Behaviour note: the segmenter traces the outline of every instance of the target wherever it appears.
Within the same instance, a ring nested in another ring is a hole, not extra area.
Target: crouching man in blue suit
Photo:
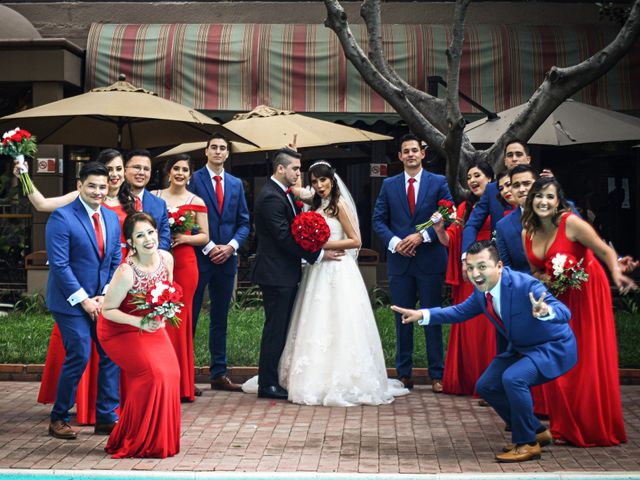
[[[90,162],[80,169],[78,185],[79,196],[75,201],[52,212],[46,226],[46,248],[50,266],[47,290],[47,304],[60,330],[66,354],[58,382],[55,402],[51,412],[49,434],[60,439],[75,439],[78,432],[69,425],[69,411],[74,404],[77,386],[88,362],[92,337],[100,355],[99,366],[95,434],[109,434],[115,425],[117,418],[115,411],[119,404],[119,368],[107,357],[96,337],[96,321],[100,313],[106,288],[121,261],[120,228],[117,214],[100,206],[108,193],[108,172],[105,166],[97,162]]]
[[[568,324],[571,315],[567,307],[547,292],[544,285],[529,275],[514,271],[502,265],[495,245],[489,241],[481,241],[473,244],[467,251],[467,274],[475,288],[473,294],[463,303],[449,307],[412,310],[392,306],[393,310],[401,314],[403,323],[417,322],[422,325],[431,324],[460,323],[483,313],[510,342],[506,352],[498,354],[476,383],[476,390],[494,409],[511,428],[513,444],[507,446],[496,457],[499,462],[519,462],[541,458],[541,446],[552,442],[551,434],[534,415],[530,387],[548,382],[567,372],[577,363],[577,351],[575,337]]]

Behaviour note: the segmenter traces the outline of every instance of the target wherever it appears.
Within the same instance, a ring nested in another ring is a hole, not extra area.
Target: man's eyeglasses
[[[150,173],[151,171],[151,167],[140,165],[131,165],[126,167],[126,168],[130,168],[135,171],[139,173],[140,172]]]

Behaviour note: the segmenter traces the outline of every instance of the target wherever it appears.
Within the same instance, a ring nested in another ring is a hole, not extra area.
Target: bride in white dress
[[[347,254],[339,262],[322,262],[305,266],[292,314],[285,347],[279,365],[278,371],[280,384],[288,391],[288,400],[298,404],[333,406],[375,405],[392,403],[394,397],[409,394],[400,381],[387,378],[381,343],[367,291],[357,264],[357,250],[361,245],[358,221],[354,203],[346,187],[327,161],[319,161],[310,166],[309,176],[315,195],[310,194],[312,207],[325,218],[332,234],[323,248],[346,250]],[[257,376],[242,385],[245,392],[257,392]]]

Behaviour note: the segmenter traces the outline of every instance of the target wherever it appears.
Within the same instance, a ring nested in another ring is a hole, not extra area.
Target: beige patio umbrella
[[[235,140],[244,140],[215,121],[193,109],[160,97],[150,91],[131,85],[121,76],[119,81],[108,87],[93,89],[87,93],[54,102],[0,118],[0,130],[7,130],[18,125],[36,135],[39,143],[121,148],[125,149],[158,147],[203,139],[215,132],[220,132]]]
[[[378,134],[351,127],[313,118],[290,111],[280,110],[264,105],[260,105],[248,113],[238,114],[230,121],[224,124],[227,129],[255,144],[261,150],[276,150],[292,142],[294,135],[297,136],[296,148],[303,148],[351,143],[392,140],[392,137]]]
[[[534,145],[547,145],[562,146],[592,143],[632,141],[640,140],[640,118],[589,105],[569,99],[559,106],[544,122],[527,143]],[[526,106],[525,104],[498,113],[499,118],[495,120],[482,119],[468,124],[465,129],[465,133],[472,143],[494,143]]]

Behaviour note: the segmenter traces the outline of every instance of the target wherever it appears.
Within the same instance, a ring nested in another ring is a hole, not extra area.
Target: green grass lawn
[[[0,363],[44,363],[53,320],[49,314],[37,313],[28,314],[16,312],[0,318]],[[228,339],[228,361],[230,366],[257,366],[261,332],[264,316],[261,308],[243,307],[233,307],[229,316]],[[640,345],[640,313],[617,312],[616,319],[619,348],[620,368],[640,368],[640,349],[636,346]],[[376,319],[381,338],[387,366],[394,367],[393,357],[395,350],[395,330],[392,312],[386,306],[375,310]],[[202,314],[199,321],[195,343],[195,364],[201,366],[209,365],[208,339],[208,315]],[[416,327],[414,365],[418,367],[426,367],[426,356],[423,329]],[[444,326],[445,346],[448,336],[448,327]]]

